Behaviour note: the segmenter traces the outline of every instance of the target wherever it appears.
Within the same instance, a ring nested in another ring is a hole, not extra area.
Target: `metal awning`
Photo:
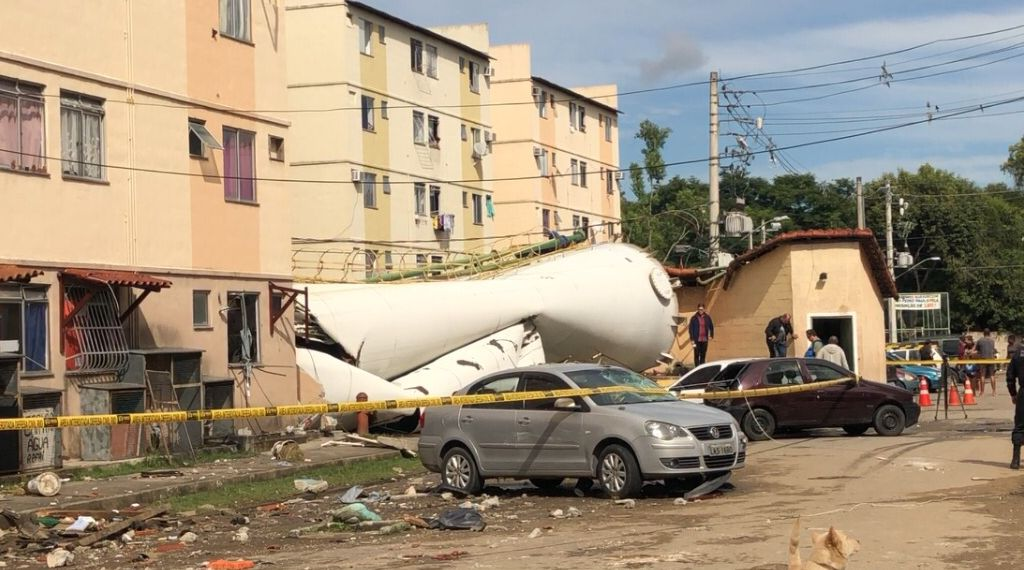
[[[189,128],[192,133],[196,135],[205,146],[212,149],[223,149],[222,146],[203,124],[190,121],[189,124]]]
[[[81,269],[66,269],[61,272],[64,277],[69,277],[104,285],[135,287],[149,291],[157,291],[171,286],[171,281],[141,273],[129,271]]]
[[[24,283],[29,281],[35,277],[43,274],[43,271],[35,269],[14,265],[4,264],[0,264],[0,283],[7,282],[20,282]]]

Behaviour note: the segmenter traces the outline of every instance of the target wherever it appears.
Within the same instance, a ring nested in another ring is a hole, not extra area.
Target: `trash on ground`
[[[331,516],[333,521],[342,523],[346,523],[350,521],[378,521],[382,520],[378,514],[369,509],[362,503],[352,503],[343,508],[331,512]]]
[[[207,570],[247,570],[255,567],[255,563],[253,561],[241,559],[235,560],[227,560],[221,559],[208,562],[206,565]]]
[[[615,500],[614,503],[618,505],[622,505],[624,508],[629,509],[635,508],[636,504],[635,499],[628,498],[624,499]]]
[[[302,492],[320,493],[328,489],[329,485],[326,481],[318,479],[296,479],[293,483],[296,490]]]
[[[62,485],[61,480],[54,472],[44,472],[27,481],[26,488],[29,493],[46,497],[51,497],[59,494]]]
[[[726,473],[716,478],[706,481],[692,490],[685,493],[683,497],[687,501],[705,496],[717,490],[728,482],[731,476],[731,472],[726,472]]]
[[[292,440],[283,440],[275,443],[271,450],[271,458],[274,460],[282,460],[292,462],[299,462],[304,460],[304,454],[296,441]]]
[[[74,562],[74,554],[63,548],[57,548],[46,554],[46,562],[48,568],[54,568],[67,566]]]
[[[486,528],[486,523],[483,519],[482,515],[475,509],[458,507],[460,508],[449,509],[442,512],[437,517],[425,519],[432,528],[446,530],[470,530],[479,532]]]
[[[354,503],[359,501],[359,497],[363,494],[363,487],[358,485],[354,485],[347,490],[339,499],[340,502],[348,504]]]
[[[140,472],[140,477],[145,478],[151,478],[174,477],[184,476],[183,472],[175,470],[166,469],[164,470],[149,470]]]
[[[528,536],[528,538],[532,539],[540,537],[542,534],[542,530],[539,528],[534,528]]]
[[[97,520],[90,516],[80,516],[65,530],[80,533],[96,529]]]

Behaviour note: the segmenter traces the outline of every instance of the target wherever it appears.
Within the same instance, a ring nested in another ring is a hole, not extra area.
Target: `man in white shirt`
[[[830,336],[828,344],[819,349],[816,355],[819,358],[836,364],[848,370],[850,369],[844,350],[838,344],[838,338],[835,336]]]

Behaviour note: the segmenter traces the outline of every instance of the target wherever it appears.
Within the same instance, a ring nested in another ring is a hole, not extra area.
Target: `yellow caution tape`
[[[624,386],[610,386],[590,389],[567,389],[548,391],[511,392],[494,394],[462,395],[323,404],[307,404],[203,410],[43,417],[39,416],[20,418],[0,419],[0,431],[132,424],[171,423],[190,421],[210,421],[270,417],[436,407],[441,406],[482,404],[576,397],[629,392],[662,395],[667,394],[663,388],[640,388]],[[700,399],[711,400],[768,396],[817,390],[826,387],[860,380],[854,377],[835,380],[748,390],[732,390],[680,395],[679,399]]]
[[[948,359],[949,365],[970,364],[1004,364],[1011,361],[1008,359]],[[935,360],[900,360],[896,361],[888,361],[887,365],[899,366],[904,364],[909,365],[932,366],[939,366],[943,362]]]

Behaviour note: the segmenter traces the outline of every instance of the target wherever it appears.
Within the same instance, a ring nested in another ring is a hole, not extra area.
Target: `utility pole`
[[[859,175],[856,179],[856,198],[857,220],[857,229],[864,229],[866,226],[865,220],[864,201],[862,179]]]
[[[709,180],[709,265],[713,267],[718,265],[719,235],[719,161],[718,138],[719,130],[718,105],[719,101],[718,90],[718,83],[719,79],[717,71],[711,71],[710,76],[710,103]]]
[[[886,223],[886,265],[891,277],[895,280],[894,265],[893,231],[892,216],[892,193],[891,184],[887,181],[885,187],[885,199],[886,211],[885,215]],[[895,300],[889,297],[888,302],[889,342],[893,343],[898,342],[896,316]]]

